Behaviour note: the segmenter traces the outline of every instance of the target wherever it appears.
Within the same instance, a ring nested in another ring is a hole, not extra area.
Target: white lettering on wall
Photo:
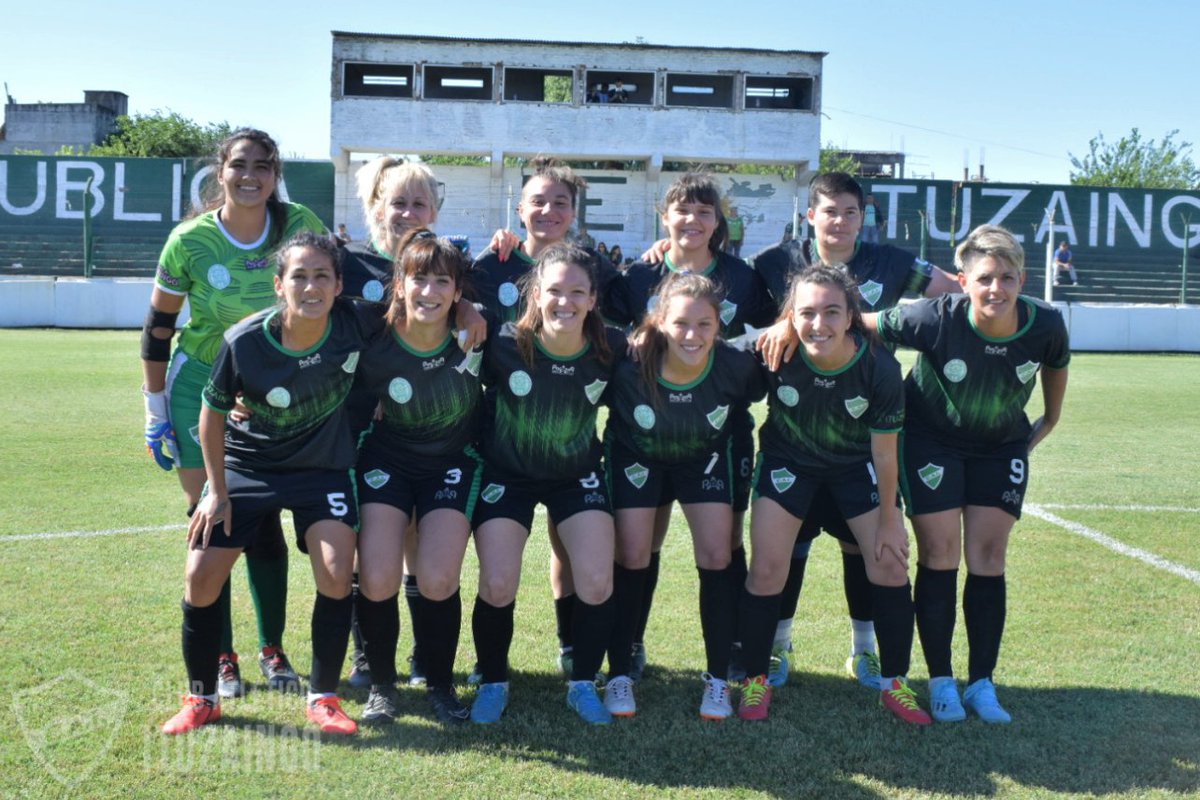
[[[1021,203],[1030,194],[1032,190],[1026,189],[981,188],[982,197],[995,196],[1003,196],[1009,198],[985,224],[998,225],[1004,225],[1004,221]],[[1014,236],[1018,242],[1025,242],[1025,236],[1022,232],[1013,231]]]
[[[899,215],[899,194],[917,194],[917,187],[909,185],[872,185],[873,194],[887,196],[886,209],[886,237],[895,239],[897,235],[897,222]]]
[[[117,162],[114,171],[114,183],[113,214],[114,220],[121,221],[152,222],[162,222],[162,214],[154,212],[126,212],[124,206],[125,198],[128,193],[125,178],[125,162]]]
[[[58,161],[56,172],[56,193],[55,216],[60,219],[83,219],[83,206],[82,197],[77,195],[80,210],[73,210],[68,195],[73,192],[81,195],[87,188],[87,180],[69,180],[68,175],[71,170],[88,170],[92,172],[93,180],[90,192],[93,198],[91,217],[96,217],[104,207],[105,199],[100,189],[105,177],[105,171],[99,163],[87,161]]]
[[[939,240],[948,241],[952,238],[950,232],[941,230],[937,225],[936,196],[937,186],[928,186],[926,194],[926,210],[930,237]],[[970,187],[964,187],[960,195],[961,211],[959,215],[960,224],[953,234],[955,240],[965,237],[971,227],[972,195]],[[951,202],[951,218],[955,212],[955,203]]]
[[[1107,243],[1109,247],[1115,246],[1116,225],[1118,214],[1124,219],[1138,245],[1143,248],[1148,248],[1150,244],[1150,239],[1152,208],[1152,196],[1148,194],[1143,195],[1143,220],[1140,229],[1131,211],[1119,194],[1115,192],[1109,192],[1109,213],[1107,223]]]
[[[36,167],[36,192],[34,201],[28,206],[16,206],[11,203],[8,194],[8,161],[0,161],[0,206],[6,213],[16,216],[25,216],[34,214],[44,205],[46,197],[47,181],[47,173],[46,162],[38,161]]]
[[[1194,197],[1179,194],[1164,203],[1161,212],[1161,225],[1164,236],[1173,246],[1181,248],[1186,247],[1190,248],[1200,244],[1200,222],[1191,222],[1200,216],[1200,200]],[[1185,234],[1181,236],[1175,233],[1171,223],[1176,220],[1183,224]],[[1173,213],[1177,207],[1182,205],[1191,206],[1191,210],[1181,209],[1179,213]]]

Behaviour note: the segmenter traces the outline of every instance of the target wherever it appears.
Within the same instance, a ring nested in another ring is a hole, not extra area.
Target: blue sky
[[[1003,4],[925,0],[839,4],[794,2],[654,3],[613,0],[587,5],[558,2],[500,3],[463,0],[414,7],[404,4],[339,4],[312,1],[239,3],[216,0],[185,6],[116,1],[103,4],[73,1],[18,4],[4,13],[0,76],[18,102],[80,102],[84,89],[112,89],[129,94],[131,112],[173,110],[196,120],[256,125],[274,134],[287,154],[321,158],[329,156],[329,91],[331,31],[614,42],[635,40],[674,45],[738,46],[825,51],[822,141],[853,149],[904,149],[910,177],[960,178],[965,162],[974,175],[982,158],[988,178],[996,181],[1066,183],[1070,172],[1069,152],[1082,156],[1097,132],[1114,141],[1137,126],[1145,137],[1159,139],[1175,128],[1183,141],[1200,142],[1200,124],[1192,89],[1200,3],[1009,0]]]

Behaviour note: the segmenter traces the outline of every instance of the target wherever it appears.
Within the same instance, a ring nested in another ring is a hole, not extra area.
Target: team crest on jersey
[[[795,475],[785,468],[771,470],[770,477],[776,492],[783,493],[792,487],[796,480]]]
[[[877,304],[882,296],[883,290],[882,284],[874,281],[867,281],[859,285],[859,293],[867,304],[873,307]]]
[[[776,392],[778,399],[785,405],[789,407],[795,407],[799,401],[799,393],[796,388],[788,385],[781,385]]]
[[[967,372],[967,364],[961,359],[952,359],[945,364],[943,368],[943,373],[947,379],[953,383],[958,383],[965,379]]]
[[[944,467],[929,463],[918,470],[918,475],[922,482],[931,490],[936,490],[940,485],[944,476]]]
[[[737,314],[738,305],[726,299],[721,301],[720,310],[720,317],[723,325],[729,325]]]
[[[641,489],[648,480],[649,470],[645,467],[637,463],[635,463],[624,469],[624,472],[630,483],[636,488]]]
[[[853,419],[859,419],[869,406],[869,401],[861,396],[856,397],[844,400],[844,406]]]
[[[510,282],[505,282],[499,287],[498,294],[501,304],[507,307],[512,307],[519,301],[519,291],[516,285]]]
[[[363,475],[363,480],[370,488],[378,490],[386,484],[390,479],[390,474],[378,469],[373,469]]]
[[[607,381],[598,379],[584,387],[585,394],[590,402],[594,405],[598,403],[607,385]]]
[[[518,370],[510,374],[509,381],[509,387],[513,394],[517,396],[525,396],[529,394],[532,388],[532,380],[529,374],[522,370]]]
[[[288,408],[291,404],[291,396],[287,389],[283,387],[275,387],[268,392],[266,398],[268,404],[276,408]]]
[[[649,405],[641,404],[636,407],[634,411],[634,420],[643,430],[649,430],[653,428],[656,422],[656,416],[654,411]]]
[[[467,353],[463,360],[455,369],[460,374],[467,372],[475,377],[479,377],[483,356],[481,348],[476,348]]]
[[[359,362],[360,355],[360,351],[355,351],[348,356],[342,367],[343,371],[349,374],[353,374],[355,371]]]
[[[191,437],[196,444],[200,446],[199,429],[199,425],[190,427],[188,432]]]
[[[717,407],[707,414],[706,418],[712,427],[717,430],[721,430],[727,420],[729,412],[729,405],[723,405]]]
[[[209,267],[207,274],[207,279],[209,284],[214,288],[218,290],[224,290],[231,284],[232,278],[228,268],[220,264],[215,264]]]
[[[404,404],[410,401],[413,395],[413,389],[411,383],[402,377],[397,377],[390,382],[388,388],[388,393],[390,398],[397,403]]]
[[[499,501],[505,493],[505,487],[502,485],[491,483],[484,488],[480,495],[481,499],[489,504],[493,504]]]
[[[384,296],[384,288],[382,283],[378,280],[372,279],[364,284],[362,291],[363,298],[369,301],[378,302],[382,300]]]
[[[1040,366],[1040,362],[1027,361],[1026,363],[1019,365],[1015,368],[1018,379],[1024,384],[1029,382],[1036,374]]]

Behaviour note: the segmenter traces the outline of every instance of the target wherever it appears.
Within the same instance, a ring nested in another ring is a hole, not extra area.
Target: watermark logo
[[[126,693],[99,685],[71,670],[43,684],[13,694],[13,708],[18,724],[27,744],[39,762],[54,780],[66,787],[74,787],[86,779],[104,759],[112,747],[129,703]]]

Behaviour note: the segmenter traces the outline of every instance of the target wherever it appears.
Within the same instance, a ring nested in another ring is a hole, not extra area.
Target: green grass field
[[[185,677],[179,647],[183,503],[175,480],[155,467],[142,448],[137,332],[0,331],[0,792],[1,797],[718,797],[1200,797],[1200,484],[1195,477],[1200,430],[1200,357],[1080,354],[1074,358],[1063,423],[1034,455],[1027,509],[1010,546],[1008,627],[997,680],[1015,723],[995,729],[973,719],[920,732],[894,721],[841,671],[849,641],[837,550],[829,538],[816,544],[794,634],[796,653],[791,683],[777,695],[768,724],[704,724],[697,718],[703,660],[690,541],[678,525],[668,540],[658,598],[647,639],[652,667],[638,692],[639,716],[604,729],[585,729],[565,706],[546,571],[548,547],[540,529],[532,535],[518,608],[511,707],[502,725],[444,730],[430,720],[421,690],[405,689],[406,714],[391,730],[367,730],[349,741],[320,741],[305,729],[301,701],[260,692],[226,704],[223,724],[193,735],[167,740],[156,727],[177,708]],[[287,647],[302,675],[307,671],[312,580],[306,561],[292,560]],[[253,616],[240,565],[234,581],[235,639],[244,655],[253,652]],[[910,677],[924,701],[926,673],[918,644]],[[457,666],[469,670],[473,654],[466,620]],[[967,644],[960,617],[955,668],[965,675]],[[470,608],[475,578],[473,555],[463,575],[465,608]],[[348,712],[359,715],[366,693],[346,689]],[[401,650],[410,646],[405,616]]]

